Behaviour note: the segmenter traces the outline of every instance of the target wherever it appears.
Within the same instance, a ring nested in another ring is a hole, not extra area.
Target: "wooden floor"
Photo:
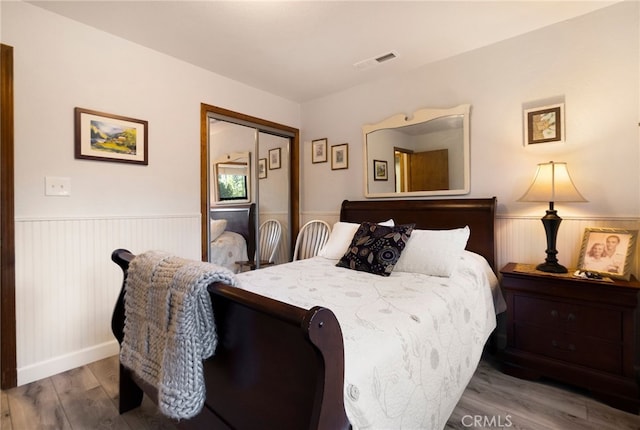
[[[512,429],[609,430],[640,429],[640,417],[611,408],[592,399],[583,392],[553,383],[524,381],[502,374],[490,359],[482,361],[447,425],[448,429],[480,428],[485,429]],[[110,429],[139,430],[176,429],[173,424],[156,412],[155,406],[145,398],[142,407],[120,416],[117,411],[118,362],[115,356],[64,373],[19,387],[1,392],[2,418],[0,422],[0,429],[6,430],[73,429]]]

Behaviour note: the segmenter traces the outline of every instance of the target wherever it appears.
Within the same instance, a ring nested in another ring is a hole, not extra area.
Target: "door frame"
[[[0,112],[0,261],[0,385],[2,389],[14,388],[17,384],[16,339],[15,280],[15,228],[14,205],[14,110],[13,87],[13,47],[0,43],[0,101],[2,108]]]
[[[300,172],[299,163],[299,129],[244,114],[208,104],[201,103],[200,121],[201,127],[201,233],[202,261],[208,261],[209,250],[208,241],[208,225],[209,219],[208,194],[208,114],[210,113],[223,116],[269,128],[292,134],[289,154],[290,174],[290,204],[289,208],[291,224],[290,239],[290,250],[293,250],[296,234],[299,229],[299,194],[300,190],[299,177]]]

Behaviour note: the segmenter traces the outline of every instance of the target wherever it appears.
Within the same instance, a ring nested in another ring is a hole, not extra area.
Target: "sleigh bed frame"
[[[215,355],[204,362],[206,398],[204,409],[194,418],[176,423],[180,428],[235,429],[271,428],[286,429],[321,429],[334,430],[351,428],[344,408],[344,359],[342,331],[336,318],[329,308],[317,307],[307,310],[216,282],[209,286],[218,336],[218,345]],[[496,198],[482,199],[343,201],[339,220],[347,222],[381,221],[393,218],[396,224],[413,223],[420,229],[448,229],[469,226],[471,231],[467,249],[484,256],[495,271],[495,246],[494,231]],[[121,364],[119,386],[119,409],[122,413],[140,406],[144,392],[155,402],[157,398],[155,390],[136,379],[132,373]],[[114,311],[111,329],[118,340],[122,343],[124,322],[124,283]],[[113,252],[111,259],[124,270],[125,281],[129,263],[135,255],[121,249]]]

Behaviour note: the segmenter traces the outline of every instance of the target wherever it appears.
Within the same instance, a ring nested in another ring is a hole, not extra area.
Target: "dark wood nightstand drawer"
[[[619,343],[563,332],[550,332],[531,325],[516,325],[515,347],[521,350],[543,355],[592,368],[618,374],[622,372],[621,366],[622,360],[622,347]]]
[[[527,324],[515,323],[514,342],[517,349],[534,353],[599,370],[617,374],[622,373],[622,345],[618,342],[605,340],[561,331],[557,331]]]
[[[510,262],[501,271],[502,276],[501,285],[507,306],[505,327],[507,338],[506,346],[501,353],[504,371],[512,375],[527,378],[547,377],[588,389],[596,397],[611,405],[636,414],[640,411],[640,283],[633,276],[630,281],[614,280],[610,282],[601,282],[575,278],[571,276],[537,272],[534,267]]]
[[[513,302],[514,306],[513,313],[514,322],[541,326],[550,329],[573,333],[580,333],[587,334],[591,337],[605,339],[613,341],[622,341],[622,313],[619,311],[600,308],[584,305],[580,305],[559,301],[554,301],[525,296],[515,295]]]

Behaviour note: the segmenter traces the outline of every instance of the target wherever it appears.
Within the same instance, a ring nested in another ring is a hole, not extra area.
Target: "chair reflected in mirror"
[[[255,260],[251,261],[239,261],[235,263],[240,266],[240,271],[251,270],[262,267],[271,265],[275,263],[275,258],[278,251],[282,234],[282,227],[279,221],[273,219],[269,219],[262,223],[259,228],[259,241],[258,245],[259,261],[258,265]]]
[[[329,237],[331,230],[329,224],[321,220],[312,220],[303,225],[298,234],[295,245],[293,255],[293,261],[310,258],[316,256],[321,248],[325,245]]]

